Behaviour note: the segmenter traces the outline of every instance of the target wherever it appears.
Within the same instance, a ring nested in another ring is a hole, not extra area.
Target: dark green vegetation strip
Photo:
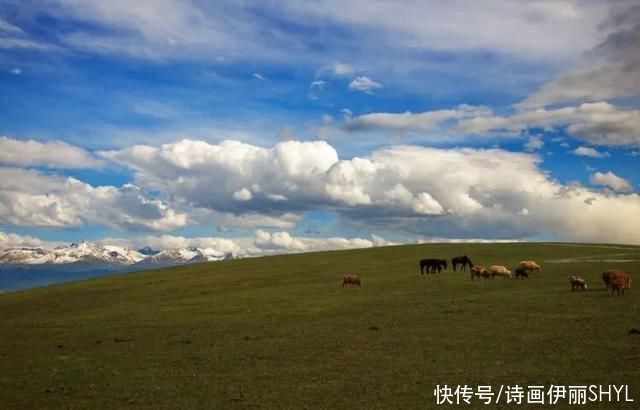
[[[640,336],[627,334],[631,328],[640,328],[639,302],[640,298],[640,247],[568,246],[560,244],[430,244],[237,260],[149,271],[0,295],[0,397],[3,408],[117,408],[128,407],[169,408],[435,408],[433,389],[436,384],[532,385],[629,384],[632,397],[640,402]],[[470,280],[467,272],[419,276],[418,261],[421,257],[450,257],[466,253],[478,264],[502,264],[510,267],[522,259],[536,259],[544,268],[527,280]],[[625,297],[609,297],[601,281],[599,272],[611,266],[635,273],[636,285]],[[590,288],[585,292],[571,292],[567,277],[572,274],[583,274]],[[355,271],[363,278],[363,288],[341,288],[343,273]],[[631,262],[602,262],[610,253],[615,260],[636,260]],[[575,257],[576,262],[547,262]],[[584,261],[593,255],[597,262]]]

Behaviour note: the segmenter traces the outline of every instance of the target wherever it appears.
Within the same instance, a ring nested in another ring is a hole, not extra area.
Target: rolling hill
[[[431,244],[264,257],[178,266],[51,286],[0,295],[0,390],[4,408],[427,408],[435,408],[435,385],[536,385],[627,384],[635,405],[640,401],[640,336],[627,333],[632,328],[640,328],[640,291],[634,288],[623,297],[609,296],[600,279],[600,271],[611,266],[637,274],[640,269],[640,247],[543,243],[513,243],[505,244]],[[544,266],[527,280],[470,280],[468,273],[448,271],[434,275],[419,275],[418,259],[431,256],[449,257],[467,253],[476,264],[512,266],[522,259],[534,259]],[[571,293],[567,276],[581,273],[590,289]],[[362,288],[341,287],[344,272],[357,272],[363,280]],[[621,404],[595,403],[586,408],[626,407]],[[476,399],[469,408],[487,407]],[[488,408],[511,408],[515,405],[499,404]]]

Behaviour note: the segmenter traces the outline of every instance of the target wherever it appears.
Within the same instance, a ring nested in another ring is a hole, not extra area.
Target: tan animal
[[[498,276],[503,277],[511,278],[511,271],[509,271],[506,267],[499,265],[493,265],[488,269],[491,274],[492,277]]]
[[[485,266],[475,266],[471,268],[471,279],[473,280],[477,277],[486,279],[490,277],[489,272],[483,267]]]
[[[342,285],[344,288],[345,284],[347,284],[358,285],[356,286],[361,287],[361,280],[356,273],[349,273],[344,276]]]
[[[520,268],[526,271],[541,271],[541,266],[535,262],[534,261],[526,260],[527,261],[522,261],[518,264],[518,268]]]
[[[587,290],[587,285],[583,278],[579,276],[570,276],[569,279],[571,286],[572,291],[574,291],[577,289]]]

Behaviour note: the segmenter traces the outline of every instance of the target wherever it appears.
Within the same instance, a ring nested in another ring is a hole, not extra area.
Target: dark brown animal
[[[420,265],[421,275],[425,273],[424,271],[426,267],[426,273],[436,273],[436,269],[439,274],[443,269],[447,270],[447,260],[441,259],[430,258],[428,259],[421,259],[419,265]]]
[[[357,275],[353,273],[349,273],[344,276],[343,281],[342,287],[344,287],[346,283],[347,284],[358,285],[356,286],[361,287],[361,280]]]
[[[454,271],[456,271],[457,264],[458,265],[462,265],[461,270],[464,271],[466,270],[466,266],[469,266],[470,269],[474,267],[474,265],[471,260],[467,255],[462,256],[453,257],[452,260],[452,266]]]
[[[527,270],[521,267],[519,267],[515,269],[515,277],[516,279],[521,278],[528,278],[529,276]]]

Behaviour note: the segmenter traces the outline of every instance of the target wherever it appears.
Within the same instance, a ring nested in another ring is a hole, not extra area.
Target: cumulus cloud
[[[227,214],[243,215],[247,213],[278,218],[288,212],[297,216],[311,210],[330,210],[340,213],[346,222],[369,229],[392,229],[422,236],[483,237],[501,239],[522,238],[535,235],[552,234],[562,239],[640,243],[640,227],[632,215],[640,211],[640,198],[635,194],[606,195],[586,188],[563,185],[550,178],[538,165],[541,160],[537,155],[493,149],[441,149],[410,146],[396,146],[378,150],[367,156],[340,160],[334,148],[325,142],[283,141],[268,149],[234,141],[211,144],[200,141],[184,140],[159,147],[135,146],[124,150],[103,152],[102,156],[134,170],[136,184],[152,191],[159,191],[193,206]],[[238,202],[233,196],[244,189],[251,193],[251,199]],[[265,242],[273,245],[276,239],[282,243],[289,240],[285,235]],[[294,240],[290,247],[300,246]]]
[[[88,223],[97,223],[118,229],[129,230],[171,230],[187,225],[187,216],[172,209],[160,200],[151,198],[139,188],[130,184],[118,188],[111,186],[94,187],[74,178],[43,174],[33,170],[10,168],[0,168],[0,223],[17,226],[60,228],[78,227]]]
[[[23,235],[19,235],[14,233],[7,233],[0,231],[0,249],[8,248],[13,247],[36,247],[41,246],[45,244],[45,242],[35,237]]]
[[[383,88],[383,85],[377,82],[372,80],[368,77],[364,76],[358,76],[351,81],[348,86],[349,90],[354,91],[361,91],[366,93],[370,93],[377,89]]]
[[[574,155],[595,158],[602,158],[607,157],[610,155],[607,153],[602,153],[591,147],[587,147],[581,146],[573,150],[572,152]]]
[[[40,166],[52,168],[68,169],[77,168],[95,168],[103,166],[103,162],[87,151],[79,147],[71,145],[61,141],[53,141],[41,142],[33,140],[21,140],[15,139],[5,136],[0,136],[0,164],[12,165],[24,167],[35,166]]]
[[[578,100],[583,101],[597,101],[633,95],[640,93],[640,54],[638,50],[640,46],[640,5],[635,1],[619,1],[612,4],[608,18],[600,26],[606,36],[590,53],[596,60],[588,67],[579,69],[568,73],[564,73],[525,99],[519,106],[523,108],[539,107],[555,103]]]
[[[105,238],[98,242],[107,245],[112,244],[134,248],[146,246],[161,250],[190,247],[206,248],[222,256],[232,252],[235,256],[247,257],[274,254],[364,248],[392,245],[396,244],[374,234],[369,238],[351,238],[337,237],[319,238],[297,237],[286,231],[269,232],[258,229],[253,237],[237,237],[233,238],[211,237],[188,237],[172,235],[150,236],[142,236],[131,239]],[[0,231],[0,248],[2,243],[2,235]]]
[[[337,237],[321,238],[293,237],[287,232],[278,232],[272,233],[261,230],[256,231],[254,243],[257,248],[263,252],[297,252],[320,251],[360,248],[368,248],[376,246],[385,246],[395,244],[373,234],[372,239],[358,238],[349,238]]]
[[[625,179],[620,177],[610,171],[605,173],[597,172],[590,177],[591,184],[595,185],[604,186],[616,192],[629,192],[633,191],[631,184]]]

